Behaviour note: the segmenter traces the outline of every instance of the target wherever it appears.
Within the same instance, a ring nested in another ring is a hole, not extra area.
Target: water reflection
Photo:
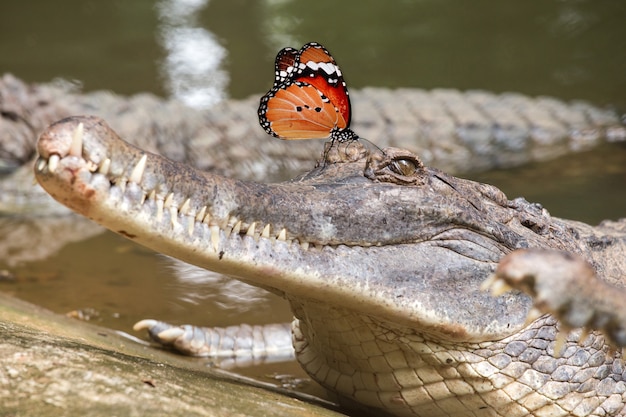
[[[173,258],[168,258],[168,266],[179,282],[173,292],[177,294],[180,302],[187,303],[208,308],[209,303],[213,305],[218,309],[231,311],[233,314],[266,309],[270,294],[264,290],[224,276],[215,272],[191,265]]]
[[[554,36],[559,37],[564,40],[583,36],[585,32],[592,28],[599,20],[593,10],[585,10],[575,3],[562,3],[557,9],[554,17],[549,20],[548,25],[548,31]]]
[[[0,216],[0,268],[6,268],[13,269],[20,265],[42,260],[54,256],[67,245],[76,242],[80,242],[102,233],[104,229],[89,219],[79,216],[65,214],[57,216],[44,217],[18,216]]]
[[[284,12],[282,7],[290,3],[294,3],[290,0],[265,0],[264,6],[261,10],[264,15],[261,20],[263,27],[264,40],[270,51],[278,51],[287,46],[298,47],[308,41],[302,41],[301,36],[297,36],[299,25],[302,19],[293,14]]]
[[[159,18],[158,35],[158,40],[167,53],[162,65],[161,71],[166,81],[166,88],[173,97],[194,108],[207,108],[225,98],[229,76],[221,67],[227,54],[225,49],[219,43],[214,35],[197,23],[199,12],[208,4],[208,0],[161,0],[156,6]]]

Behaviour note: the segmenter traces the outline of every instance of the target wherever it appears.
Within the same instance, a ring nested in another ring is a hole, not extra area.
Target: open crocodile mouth
[[[343,164],[353,170],[337,180],[340,185],[308,178],[280,184],[250,183],[208,174],[134,147],[121,140],[102,120],[94,117],[75,117],[59,121],[42,134],[38,143],[39,158],[35,166],[37,180],[54,198],[77,212],[118,233],[160,252],[273,291],[288,297],[308,297],[343,306],[402,323],[473,340],[496,339],[523,325],[528,307],[528,302],[513,304],[511,294],[495,299],[479,290],[480,282],[491,272],[505,248],[474,232],[463,246],[471,249],[456,249],[454,231],[460,227],[451,218],[463,216],[461,208],[458,213],[446,208],[449,217],[424,215],[430,209],[392,184],[373,184],[364,174],[365,162]],[[354,227],[344,229],[337,227],[337,212]],[[358,233],[366,228],[377,239],[364,241]],[[380,222],[381,207],[391,207],[391,213]],[[434,230],[416,240],[415,230]],[[510,317],[504,328],[499,325],[503,316]],[[450,263],[451,253],[456,251],[456,262]],[[442,203],[437,201],[432,205],[438,210]],[[439,182],[448,189],[453,185]],[[332,172],[339,164],[327,168]],[[416,193],[421,187],[410,187]],[[317,206],[319,210],[305,209]]]

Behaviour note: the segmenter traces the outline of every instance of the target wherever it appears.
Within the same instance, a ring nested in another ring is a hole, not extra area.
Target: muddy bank
[[[276,390],[252,386],[211,368],[193,369],[193,360],[173,355],[129,341],[109,330],[59,315],[0,293],[0,415],[5,416],[115,416],[144,416],[149,415],[188,416],[264,416],[270,414],[276,416],[338,416],[342,415],[307,401],[289,397]]]

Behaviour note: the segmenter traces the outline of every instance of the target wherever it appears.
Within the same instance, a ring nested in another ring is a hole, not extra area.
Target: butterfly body
[[[261,100],[258,113],[261,126],[272,136],[282,139],[315,139],[329,138],[340,141],[355,140],[359,138],[349,127],[351,116],[351,110],[348,92],[340,69],[328,51],[322,46],[316,43],[307,43],[299,50],[292,48],[285,48],[278,53],[275,62],[275,78],[273,87]]]

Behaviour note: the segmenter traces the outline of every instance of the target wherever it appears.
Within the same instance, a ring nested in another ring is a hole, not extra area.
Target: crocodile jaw
[[[350,175],[338,181],[341,186],[302,181],[268,185],[242,182],[202,172],[136,148],[119,139],[102,120],[91,117],[73,117],[56,123],[43,133],[38,143],[40,157],[35,168],[37,180],[56,199],[74,210],[116,232],[160,252],[274,291],[291,299],[316,299],[454,341],[479,341],[499,339],[523,327],[529,304],[525,296],[510,294],[494,299],[479,289],[480,283],[492,270],[505,249],[479,234],[471,234],[472,241],[457,246],[471,246],[475,259],[463,255],[450,264],[450,256],[456,249],[448,217],[432,215],[446,224],[429,223],[428,216],[416,218],[416,230],[427,232],[424,236],[411,240],[412,228],[401,225],[385,225],[392,230],[402,230],[398,236],[388,232],[377,218],[384,207],[391,207],[406,216],[418,215],[429,206],[419,201],[425,190],[419,187],[404,188],[372,183],[362,176],[363,162],[349,165],[358,175]],[[339,221],[332,216],[343,211],[345,220],[368,224],[378,241],[362,241],[356,232],[338,227]],[[389,214],[385,219],[392,223],[397,216]]]

